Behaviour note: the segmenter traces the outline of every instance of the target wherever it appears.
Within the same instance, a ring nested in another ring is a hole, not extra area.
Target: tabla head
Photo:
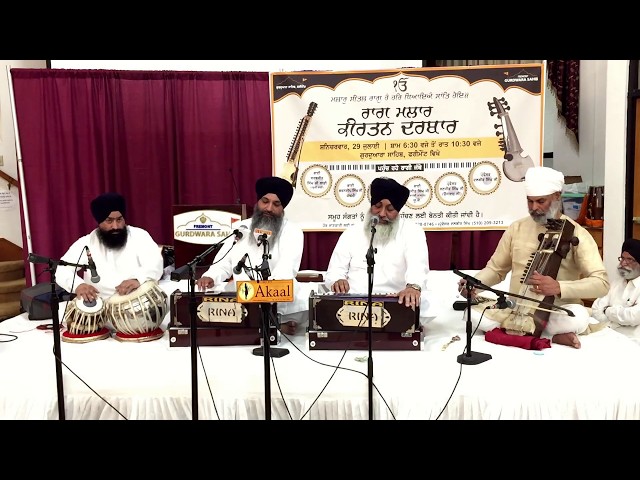
[[[63,322],[66,326],[66,330],[61,335],[61,340],[66,342],[77,343],[84,343],[104,339],[110,337],[110,330],[104,326],[105,321],[104,314],[104,303],[102,299],[98,297],[94,302],[87,302],[78,296],[74,301],[69,303],[64,315]]]

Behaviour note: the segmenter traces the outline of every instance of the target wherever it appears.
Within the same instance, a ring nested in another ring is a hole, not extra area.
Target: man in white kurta
[[[640,344],[640,306],[639,302],[640,292],[640,264],[637,259],[640,259],[640,240],[631,238],[624,241],[618,267],[618,275],[612,280],[609,292],[605,295],[596,299],[592,305],[592,316],[601,323],[607,323],[612,328],[630,337]]]
[[[408,199],[409,189],[392,179],[382,177],[374,179],[371,185],[371,206],[365,217],[363,222],[348,227],[340,236],[332,253],[325,278],[325,285],[328,290],[337,293],[353,293],[365,296],[369,293],[369,262],[367,258],[372,234],[372,224],[375,231],[373,238],[374,256],[372,290],[372,294],[397,294],[399,302],[411,307],[420,306],[421,320],[423,324],[428,322],[428,318],[422,315],[427,312],[429,304],[425,294],[429,269],[428,250],[425,233],[422,228],[412,221],[399,216],[400,211]]]
[[[82,277],[78,276],[79,267],[69,266],[58,266],[56,272],[56,283],[65,290],[76,294],[80,298],[87,302],[95,301],[99,297],[105,300],[115,294],[129,295],[147,281],[159,281],[163,274],[163,260],[160,248],[146,230],[126,224],[126,201],[119,193],[105,193],[95,198],[91,203],[91,211],[98,225],[93,231],[75,241],[61,258],[65,262],[84,265],[89,263],[89,252],[95,265],[95,274],[86,268]]]
[[[561,193],[564,183],[563,173],[547,167],[534,167],[528,169],[525,175],[525,187],[529,212],[528,216],[514,222],[506,229],[488,263],[475,277],[483,284],[490,287],[499,283],[511,272],[510,292],[536,299],[552,298],[555,305],[575,304],[583,305],[582,298],[595,298],[607,292],[609,285],[607,274],[596,243],[591,235],[584,228],[562,213]],[[572,236],[579,240],[567,246],[566,257],[561,260],[556,276],[547,275],[535,269],[536,265],[531,264],[532,258],[539,248],[541,235],[547,233],[547,221],[557,219],[568,221],[573,227]],[[577,315],[563,319],[561,332],[554,327],[553,314],[541,336],[558,343],[580,349],[580,342],[577,335],[586,331],[589,325],[589,316]],[[505,321],[513,321],[524,309],[518,306],[512,309],[485,311],[480,328],[485,331],[505,325]],[[484,307],[480,305],[473,309],[471,318],[477,318]],[[460,292],[466,296],[466,282],[463,278],[458,285]],[[521,302],[519,298],[513,297],[516,303]]]
[[[246,280],[293,280],[294,292],[294,302],[279,302],[276,309],[281,316],[281,331],[286,334],[304,333],[304,329],[308,320],[309,298],[310,288],[296,280],[302,258],[304,242],[303,232],[299,226],[285,217],[285,209],[293,196],[293,188],[290,182],[278,177],[263,177],[256,182],[257,201],[252,217],[233,224],[233,228],[245,233],[239,241],[233,238],[226,240],[220,248],[212,265],[197,281],[197,285],[200,290],[227,291],[236,292],[236,282]],[[260,232],[269,232],[266,242],[259,241]],[[268,272],[260,267],[268,267]],[[265,279],[264,273],[268,273]]]

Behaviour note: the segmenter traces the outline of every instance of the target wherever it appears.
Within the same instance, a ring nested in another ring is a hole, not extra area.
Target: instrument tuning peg
[[[573,246],[577,246],[579,244],[579,240],[576,236],[572,237],[570,242]]]

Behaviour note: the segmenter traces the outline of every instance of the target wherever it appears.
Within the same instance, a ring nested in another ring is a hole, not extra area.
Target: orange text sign
[[[250,303],[293,302],[293,280],[275,280],[253,281],[237,281],[237,301],[241,303]]]

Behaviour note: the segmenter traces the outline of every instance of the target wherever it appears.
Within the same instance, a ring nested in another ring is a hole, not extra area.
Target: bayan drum
[[[85,302],[82,298],[78,297],[73,301],[69,302],[65,311],[63,321],[66,325],[66,329],[61,335],[61,340],[67,342],[84,343],[109,337],[110,333],[109,329],[105,327],[105,319],[104,315],[105,311],[104,303],[101,298],[97,298],[95,302]]]
[[[141,285],[138,289],[127,295],[115,294],[107,300],[105,310],[106,317],[112,324],[116,332],[114,337],[118,340],[140,342],[154,340],[160,338],[164,333],[160,326],[167,312],[167,295],[158,285],[156,281],[150,280]]]

